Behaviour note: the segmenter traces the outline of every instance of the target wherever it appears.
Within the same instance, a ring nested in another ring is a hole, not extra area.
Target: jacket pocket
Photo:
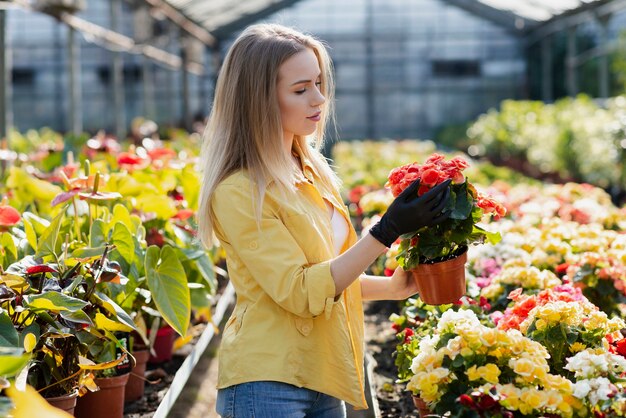
[[[225,330],[229,330],[236,335],[239,331],[242,325],[245,314],[247,310],[247,305],[240,305],[235,307],[233,313],[227,322],[225,326]]]
[[[300,333],[304,336],[308,336],[311,332],[313,329],[313,320],[309,318],[304,318],[296,317],[295,319],[295,323],[296,327]]]

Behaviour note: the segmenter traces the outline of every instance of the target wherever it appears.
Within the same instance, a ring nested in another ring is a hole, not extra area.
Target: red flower
[[[411,338],[414,334],[414,332],[413,330],[409,328],[406,328],[403,330],[404,334],[404,338],[403,342],[404,344],[408,344],[410,342]]]
[[[169,148],[158,148],[148,151],[148,155],[152,160],[156,160],[165,159],[165,160],[177,157],[177,152]]]
[[[474,409],[476,406],[474,401],[471,396],[470,396],[466,394],[462,394],[458,399],[459,403],[464,406]]]
[[[16,225],[21,219],[20,213],[14,208],[5,203],[7,199],[5,198],[1,204],[0,202],[0,228],[4,227],[8,227]]]
[[[172,215],[172,219],[178,219],[183,221],[193,216],[195,212],[193,210],[189,209],[180,209],[173,217]]]
[[[55,273],[58,271],[57,270],[47,265],[37,265],[29,267],[25,271],[28,275],[32,274],[43,273],[51,272],[49,273]]]
[[[617,353],[625,357],[626,357],[626,338],[619,340],[615,345],[615,346]]]
[[[119,165],[129,165],[131,166],[140,165],[144,163],[144,159],[137,155],[133,153],[125,152],[123,152],[118,155],[117,161]]]

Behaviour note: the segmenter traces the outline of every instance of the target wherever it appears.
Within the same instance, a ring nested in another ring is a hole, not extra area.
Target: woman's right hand
[[[418,197],[417,193],[420,183],[417,179],[403,191],[391,204],[379,222],[371,228],[370,232],[374,238],[388,247],[392,245],[400,235],[416,231],[423,227],[435,225],[450,217],[450,211],[443,211],[450,198],[450,186],[451,180],[447,180]]]

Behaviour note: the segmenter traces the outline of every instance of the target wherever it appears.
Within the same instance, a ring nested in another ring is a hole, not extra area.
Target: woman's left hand
[[[394,272],[390,279],[390,289],[392,293],[397,296],[393,299],[401,300],[406,299],[418,293],[418,289],[416,284],[410,272],[406,271],[401,267],[397,267]]]

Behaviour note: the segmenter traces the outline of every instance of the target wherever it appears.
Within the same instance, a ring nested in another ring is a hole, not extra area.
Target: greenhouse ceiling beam
[[[216,37],[205,28],[189,18],[179,10],[163,0],[143,0],[151,6],[161,11],[164,15],[181,28],[211,48],[215,48],[217,45]]]
[[[174,70],[178,70],[182,68],[182,61],[181,57],[159,48],[145,44],[138,44],[131,38],[75,16],[69,13],[64,12],[57,15],[51,15],[75,29],[89,36],[103,41],[121,51],[133,54],[142,54],[156,62],[165,65]],[[198,63],[191,62],[186,66],[186,70],[197,75],[202,75],[204,72],[204,66]],[[13,3],[23,8],[31,11],[40,12],[29,4],[27,0],[14,0]]]
[[[239,18],[212,30],[214,36],[219,39],[223,39],[228,37],[233,33],[274,13],[288,7],[289,7],[301,0],[279,0],[264,8],[254,13],[244,14]]]
[[[598,0],[591,3],[587,3],[580,7],[563,13],[529,30],[526,35],[526,45],[530,46],[538,42],[542,39],[553,34],[589,21],[605,17],[620,11],[626,9],[626,0]]]
[[[523,35],[524,31],[530,27],[536,25],[537,21],[521,17],[511,12],[498,9],[485,4],[477,0],[446,0],[447,3],[462,9],[474,15],[484,18],[504,27],[514,34],[517,35]]]

